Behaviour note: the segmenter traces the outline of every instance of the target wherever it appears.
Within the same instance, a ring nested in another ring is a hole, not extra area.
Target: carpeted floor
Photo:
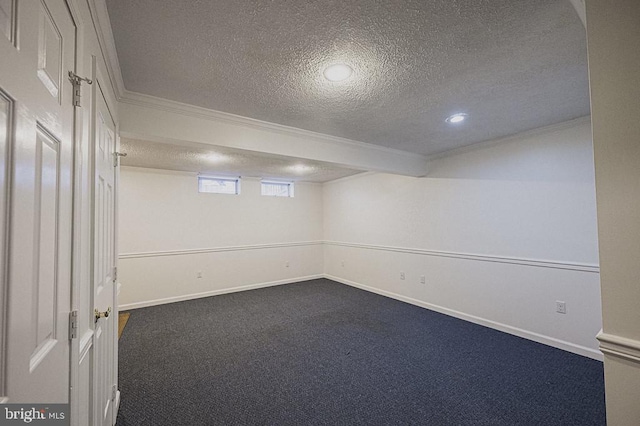
[[[605,425],[603,366],[599,362],[324,279],[298,283],[147,308],[133,311],[119,345],[119,383],[122,398],[117,426],[166,425],[476,425]]]

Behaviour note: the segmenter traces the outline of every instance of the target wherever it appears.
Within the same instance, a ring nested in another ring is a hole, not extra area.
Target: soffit
[[[328,163],[274,155],[225,147],[215,147],[193,143],[185,144],[168,144],[135,139],[121,138],[120,152],[128,154],[120,160],[123,166],[139,167],[181,171],[197,172],[206,175],[233,176],[286,179],[288,180],[321,183],[356,174],[361,171],[336,166]]]

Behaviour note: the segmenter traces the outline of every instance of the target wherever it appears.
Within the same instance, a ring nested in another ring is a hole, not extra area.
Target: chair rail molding
[[[594,273],[599,273],[599,265],[595,264],[581,263],[565,261],[535,259],[493,255],[475,254],[469,253],[422,249],[380,245],[355,243],[332,241],[324,241],[325,245],[384,251],[397,252],[420,255],[453,258],[475,261],[514,264],[535,267],[570,270]]]
[[[260,244],[251,245],[229,246],[206,248],[171,250],[159,251],[136,252],[119,254],[119,259],[129,259],[151,257],[174,256],[199,254],[208,253],[236,251],[256,250],[284,248],[307,246],[322,245],[323,241],[305,241],[301,242],[288,242],[282,243]]]
[[[601,331],[597,336],[597,338],[600,343],[599,345],[600,351],[607,355],[615,356],[630,361],[637,363],[640,363],[640,341],[607,333]]]

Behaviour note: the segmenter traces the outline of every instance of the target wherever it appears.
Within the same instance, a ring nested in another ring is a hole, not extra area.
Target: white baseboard
[[[580,355],[597,360],[602,361],[604,356],[600,351],[529,331],[475,316],[401,295],[391,292],[379,289],[324,273],[325,278],[351,286],[385,296],[447,315],[498,330],[510,334]]]
[[[324,278],[324,274],[317,274],[315,275],[305,276],[282,280],[252,284],[229,288],[198,293],[183,295],[160,299],[151,300],[119,305],[119,310],[122,311],[159,305],[207,297],[255,289],[280,285],[316,279]]]
[[[120,305],[118,310],[122,311],[159,305],[200,298],[286,284],[322,278],[326,278],[337,282],[398,300],[447,315],[521,337],[530,340],[600,361],[604,360],[603,355],[600,351],[551,337],[472,315],[429,303],[423,301],[376,288],[328,274],[317,274],[315,275],[307,276],[275,281],[259,283],[211,291],[184,295]]]

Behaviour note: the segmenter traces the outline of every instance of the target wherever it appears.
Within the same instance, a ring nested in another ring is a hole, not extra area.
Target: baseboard
[[[385,296],[447,315],[514,335],[573,353],[597,360],[602,361],[604,357],[600,351],[575,344],[551,337],[504,324],[461,312],[408,297],[352,281],[328,274],[324,274],[325,278],[344,284]]]
[[[195,299],[243,291],[279,285],[324,278],[324,274],[317,274],[287,279],[253,284],[229,288],[198,293],[176,296],[161,299],[157,299],[145,301],[119,305],[119,310],[122,311],[159,305]]]
[[[597,360],[602,361],[604,356],[600,351],[582,346],[558,339],[483,318],[447,308],[395,293],[376,288],[328,274],[318,274],[275,281],[259,283],[206,292],[190,294],[120,305],[118,310],[123,311],[213,296],[304,281],[322,278],[326,278],[340,283],[395,299],[464,320],[491,328],[573,353]]]

